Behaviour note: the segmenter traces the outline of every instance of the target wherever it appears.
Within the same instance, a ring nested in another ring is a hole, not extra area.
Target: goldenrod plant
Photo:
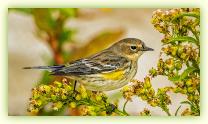
[[[186,95],[187,101],[181,101],[181,104],[188,104],[191,106],[185,109],[180,115],[200,115],[200,60],[200,43],[199,39],[200,35],[200,9],[193,9],[185,8],[183,9],[172,9],[164,11],[160,10],[160,9],[154,12],[152,18],[152,23],[157,31],[165,35],[161,41],[163,44],[160,57],[156,68],[152,68],[149,72],[149,74],[144,80],[144,82],[133,80],[131,85],[123,88],[123,97],[130,101],[132,96],[135,95],[139,97],[153,107],[159,107],[169,115],[177,115],[179,110],[181,106],[179,106],[175,113],[170,114],[168,106],[172,101],[167,93],[168,92],[178,93]],[[156,93],[154,89],[151,84],[151,79],[155,78],[160,75],[163,76],[168,77],[168,80],[172,82],[175,86],[166,87],[157,89]]]
[[[165,36],[161,39],[162,45],[161,53],[158,60],[157,66],[149,70],[149,74],[144,79],[144,81],[133,79],[130,84],[122,88],[121,92],[126,101],[122,110],[118,110],[118,103],[110,103],[107,96],[102,92],[95,92],[87,90],[83,85],[79,85],[74,92],[74,82],[66,78],[62,78],[62,80],[48,81],[43,82],[35,88],[32,89],[32,96],[29,103],[28,111],[33,114],[38,115],[43,109],[47,111],[51,110],[58,111],[64,110],[65,108],[76,109],[76,115],[125,115],[123,116],[131,115],[126,112],[125,108],[132,99],[133,96],[137,96],[148,103],[151,107],[159,107],[169,116],[173,115],[177,116],[179,114],[183,116],[188,115],[192,115],[196,116],[200,115],[200,43],[200,10],[196,8],[192,9],[188,8],[180,8],[182,9],[156,10],[153,14],[151,21],[155,29]],[[187,104],[191,107],[186,108],[182,113],[179,113],[181,106],[178,106],[174,113],[170,113],[169,106],[174,100],[169,97],[168,92],[186,95],[187,100],[181,101],[181,105]],[[161,76],[167,77],[169,81],[173,83],[173,85],[156,89],[153,87],[152,83],[159,83],[151,80],[160,75]],[[151,110],[144,108],[144,111],[138,113],[138,115],[145,116],[151,116]],[[47,34],[54,34],[51,30],[55,30],[50,28]],[[50,25],[56,26],[51,20]],[[66,18],[61,16],[59,20],[65,19]],[[36,25],[41,26],[37,20]],[[57,64],[63,60],[57,60]],[[45,30],[48,28],[43,25]],[[61,37],[65,40],[67,37]],[[68,35],[68,31],[64,32]],[[64,13],[69,11],[63,11]],[[54,31],[60,31],[61,29]],[[73,12],[77,10],[73,10]]]
[[[32,96],[29,103],[28,111],[35,115],[44,107],[50,103],[53,103],[47,108],[57,111],[64,109],[66,107],[73,109],[75,108],[78,109],[78,115],[90,115],[94,116],[96,115],[100,116],[111,115],[126,115],[128,114],[118,109],[116,104],[109,103],[105,94],[100,92],[95,92],[87,90],[86,90],[84,86],[80,85],[80,87],[74,91],[73,84],[69,82],[65,77],[61,82],[55,81],[52,83],[48,85],[41,85],[33,89],[32,90]]]
[[[163,47],[161,53],[161,57],[158,62],[157,68],[150,70],[150,75],[153,77],[160,75],[167,76],[168,78],[175,86],[171,88],[171,92],[178,93],[186,95],[187,99],[186,101],[181,101],[181,104],[189,104],[190,108],[185,109],[181,115],[200,115],[200,9],[196,8],[192,9],[186,8],[181,9],[173,9],[166,11],[157,10],[153,15],[152,24],[154,25],[155,29],[159,31],[160,33],[164,34],[164,38],[162,39]],[[177,109],[175,115],[177,115]]]

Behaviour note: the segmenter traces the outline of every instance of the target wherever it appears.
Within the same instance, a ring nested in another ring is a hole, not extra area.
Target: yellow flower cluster
[[[140,113],[139,115],[142,116],[151,116],[150,110],[146,109],[148,108],[143,108],[145,109],[141,112]]]
[[[146,77],[143,82],[136,80],[132,80],[132,84],[128,86],[125,86],[122,91],[123,93],[124,98],[128,100],[131,100],[132,96],[136,95],[136,96],[140,97],[143,101],[147,101],[147,103],[153,107],[157,107],[155,106],[161,107],[163,111],[164,111],[168,114],[169,114],[168,105],[172,103],[171,102],[170,97],[166,93],[172,89],[171,87],[159,88],[157,92],[157,94],[155,91],[152,86],[150,81],[150,77]]]
[[[57,111],[65,107],[72,108],[77,108],[79,111],[79,115],[126,115],[125,113],[119,110],[118,109],[116,105],[112,104],[107,101],[107,97],[104,93],[100,92],[94,92],[86,90],[84,86],[80,85],[76,91],[73,91],[73,84],[69,82],[64,78],[62,82],[55,81],[51,84],[47,85],[41,85],[37,87],[32,89],[32,98],[31,98],[29,103],[28,112],[35,114],[36,114],[47,105],[50,105],[49,109],[56,111]],[[48,104],[52,102],[52,105]]]
[[[153,15],[152,22],[155,28],[160,32],[164,34],[164,38],[162,39],[163,47],[161,53],[161,58],[158,62],[158,65],[156,69],[152,68],[150,71],[150,75],[153,77],[160,75],[167,76],[169,80],[173,82],[175,86],[172,91],[175,93],[179,93],[183,94],[187,96],[187,101],[181,102],[183,104],[189,104],[191,109],[189,109],[192,114],[191,115],[200,115],[200,105],[199,107],[200,99],[200,65],[199,67],[200,61],[200,44],[199,40],[200,32],[200,10],[197,8],[192,9],[186,8],[181,9],[173,9],[165,11],[157,10]],[[181,115],[187,115],[186,113]],[[162,59],[162,57],[165,58],[166,59]]]
[[[157,64],[157,67],[149,70],[149,75],[144,80],[144,82],[133,80],[133,84],[129,86],[123,87],[123,95],[127,100],[131,100],[132,96],[136,95],[153,107],[159,107],[169,115],[171,115],[169,112],[168,105],[171,104],[171,100],[167,93],[168,92],[179,93],[183,94],[187,96],[187,101],[182,101],[181,104],[189,104],[191,109],[186,109],[181,115],[200,115],[200,105],[199,107],[200,99],[200,45],[199,39],[200,31],[200,12],[198,8],[191,9],[189,8],[184,8],[182,9],[172,9],[164,11],[160,10],[160,9],[154,12],[152,18],[152,23],[157,31],[165,35],[161,41],[163,44],[161,51],[160,57]],[[156,93],[151,84],[150,78],[154,78],[159,75],[166,76],[174,85],[170,87],[159,88]],[[175,111],[177,113],[180,108]]]
[[[172,9],[164,11],[163,11],[160,9],[159,9],[153,13],[152,20],[153,21],[151,21],[155,28],[155,29],[164,34],[164,38],[162,40],[163,43],[169,43],[171,38],[177,36],[178,35],[186,36],[190,34],[188,33],[193,33],[197,38],[199,40],[197,35],[199,35],[199,28],[200,18],[199,20],[200,13],[199,15],[200,11],[198,8],[189,9],[191,8],[181,8],[179,9],[175,8],[177,9]]]

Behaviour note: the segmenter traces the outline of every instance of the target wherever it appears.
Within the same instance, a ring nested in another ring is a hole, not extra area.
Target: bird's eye
[[[137,47],[135,46],[130,46],[130,49],[134,51],[135,51]]]

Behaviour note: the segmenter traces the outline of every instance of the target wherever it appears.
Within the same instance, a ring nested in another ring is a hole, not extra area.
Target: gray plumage
[[[121,56],[119,56],[115,54],[110,51],[103,51],[101,52],[106,54],[95,54],[95,55],[84,59],[80,59],[66,64],[65,65],[49,66],[45,66],[27,67],[23,68],[26,69],[40,69],[47,70],[51,72],[51,75],[63,76],[67,76],[86,75],[109,72],[118,69],[116,68],[124,67],[124,63],[128,62],[129,61],[125,58]],[[112,59],[109,59],[110,58]]]

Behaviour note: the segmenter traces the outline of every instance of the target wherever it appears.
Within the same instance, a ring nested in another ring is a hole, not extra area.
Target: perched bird
[[[47,70],[51,72],[51,75],[62,76],[68,77],[77,81],[86,87],[86,89],[94,91],[107,91],[117,89],[122,87],[128,83],[135,75],[137,71],[137,61],[140,56],[146,51],[153,51],[153,49],[146,46],[141,40],[134,38],[127,38],[119,41],[114,44],[108,48],[99,52],[98,53],[88,57],[73,61],[64,65],[48,66],[25,67],[25,69],[42,69]]]

